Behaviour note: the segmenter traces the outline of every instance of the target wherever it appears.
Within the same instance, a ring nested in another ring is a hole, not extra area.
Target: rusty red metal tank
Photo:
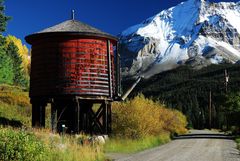
[[[70,95],[78,95],[78,96],[96,99],[112,99],[117,94],[116,87],[117,83],[115,69],[114,51],[117,45],[117,38],[114,37],[97,29],[78,21],[74,20],[69,20],[62,23],[26,37],[26,41],[32,45],[32,51],[30,85],[30,98],[39,97],[50,97]]]
[[[51,124],[53,131],[63,132],[62,127],[67,127],[68,133],[81,133],[79,132],[108,134],[111,130],[111,102],[115,100],[119,99],[120,83],[120,76],[119,57],[117,43],[117,38],[79,21],[73,18],[39,32],[30,35],[25,38],[28,43],[32,45],[31,62],[30,87],[30,95],[32,106],[32,127],[45,127],[45,109],[47,104],[51,103]],[[100,106],[96,111],[96,105]]]

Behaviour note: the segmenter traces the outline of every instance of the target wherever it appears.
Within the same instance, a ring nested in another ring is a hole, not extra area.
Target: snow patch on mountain
[[[205,66],[212,63],[217,64],[227,62],[234,63],[240,59],[240,50],[239,46],[240,38],[240,3],[225,3],[227,2],[214,3],[203,0],[189,0],[176,6],[163,11],[156,15],[147,19],[141,23],[131,27],[122,32],[120,36],[123,72],[126,75],[136,75],[136,73],[148,77],[165,70],[171,69],[183,64],[194,64],[194,66]]]

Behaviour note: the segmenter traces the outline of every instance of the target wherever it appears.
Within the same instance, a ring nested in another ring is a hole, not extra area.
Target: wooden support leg
[[[102,122],[103,126],[103,133],[106,134],[108,133],[108,119],[107,115],[108,117],[107,111],[108,113],[107,108],[107,104],[105,101],[103,104],[103,113],[102,117],[103,123]]]
[[[89,108],[93,107],[91,103],[81,102],[77,99],[76,98],[75,113],[75,132],[78,133],[82,132],[87,133],[91,132],[91,129],[89,123],[91,118],[89,116]]]
[[[87,127],[87,114],[86,110],[84,106],[81,106],[81,113],[82,117],[81,115],[82,121],[81,119],[82,123],[82,131],[85,133],[87,133],[87,129],[86,131]]]
[[[32,105],[32,127],[45,127],[45,111],[46,103],[33,102]]]
[[[76,117],[75,124],[76,128],[75,131],[76,133],[80,133],[81,126],[80,125],[80,106],[79,101],[80,100],[76,99],[76,104],[78,104],[74,107],[76,107],[75,112],[76,116],[75,119]]]
[[[40,105],[40,127],[43,127],[44,129],[45,125],[45,115],[46,109],[46,105]]]
[[[103,124],[104,130],[104,134],[109,134],[111,131],[111,103],[109,102],[105,102],[103,106],[103,117],[102,115],[103,119]]]
[[[40,127],[40,119],[39,121],[40,116],[39,109],[37,108],[39,108],[38,104],[34,103],[32,103],[32,127]]]
[[[94,133],[94,130],[92,126],[93,118],[91,114],[91,111],[93,111],[92,108],[93,108],[93,104],[92,103],[88,103],[86,106],[87,116],[87,133],[92,134]]]
[[[112,131],[112,104],[109,102],[107,105],[107,115],[108,121],[107,130],[107,134],[110,134]]]
[[[51,106],[51,129],[53,133],[56,133],[57,131],[57,108],[55,103],[52,103]]]
[[[89,133],[92,134],[93,131],[92,124],[93,121],[91,120],[93,119],[92,116],[91,111],[92,113],[92,108],[93,104],[91,103],[81,103],[79,108],[80,110],[79,109],[80,113],[79,115],[80,119],[79,117],[80,122],[79,124],[80,126],[79,130],[85,133]]]

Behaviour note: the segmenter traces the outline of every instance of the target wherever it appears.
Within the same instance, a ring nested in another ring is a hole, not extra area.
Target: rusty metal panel
[[[99,96],[110,97],[109,92],[111,88],[113,95],[115,92],[115,85],[116,85],[114,77],[115,76],[114,67],[114,54],[113,47],[115,42],[110,42],[110,52],[111,64],[110,62],[112,68],[110,72],[108,67],[109,65],[108,61],[107,48],[107,39],[92,39],[86,38],[72,39],[68,39],[64,40],[52,40],[48,42],[40,41],[42,43],[37,43],[32,46],[32,63],[31,67],[30,90],[30,97],[39,96],[51,96],[64,95],[95,96]]]

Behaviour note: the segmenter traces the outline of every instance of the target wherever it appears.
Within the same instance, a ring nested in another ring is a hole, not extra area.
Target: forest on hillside
[[[240,77],[240,64],[222,64],[220,65],[212,65],[199,70],[195,70],[188,66],[182,66],[176,69],[164,72],[147,79],[142,80],[133,91],[132,96],[138,95],[140,92],[147,97],[162,102],[167,106],[182,111],[187,117],[189,122],[189,126],[200,129],[205,128],[225,128],[232,126],[239,126],[240,122],[238,118],[240,117]],[[134,80],[124,79],[122,85],[123,83],[124,88],[128,88]],[[229,81],[227,87],[225,84],[225,70],[227,70],[229,77]]]
[[[29,81],[29,71],[30,65],[29,52],[26,46],[22,44],[21,40],[12,35],[4,36],[3,37],[3,32],[7,31],[6,30],[7,22],[12,19],[11,18],[11,17],[5,15],[4,12],[5,8],[3,4],[3,0],[0,0],[0,53],[0,84],[7,84],[19,86],[24,87],[28,87]]]

